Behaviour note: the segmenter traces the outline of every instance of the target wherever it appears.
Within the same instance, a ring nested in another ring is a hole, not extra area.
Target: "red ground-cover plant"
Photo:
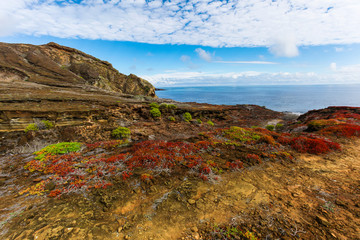
[[[129,152],[110,156],[102,155],[84,155],[84,152],[89,152],[98,147],[108,147],[112,148],[118,145],[119,141],[112,141],[110,142],[104,142],[88,145],[88,149],[83,152],[75,152],[57,155],[49,154],[42,155],[41,159],[35,159],[26,164],[25,168],[32,172],[35,171],[41,172],[48,177],[39,184],[23,191],[21,193],[42,194],[45,192],[45,185],[50,182],[54,183],[56,187],[49,193],[48,197],[56,197],[62,194],[74,192],[79,193],[94,188],[106,188],[112,185],[110,178],[118,175],[123,181],[131,177],[135,168],[141,168],[145,170],[151,170],[155,172],[170,172],[178,168],[184,167],[198,171],[199,177],[212,174],[212,167],[216,166],[215,162],[207,161],[201,156],[209,150],[212,144],[207,141],[201,141],[194,143],[177,142],[155,141],[146,141],[135,144]]]
[[[339,144],[327,139],[315,137],[299,136],[298,137],[292,138],[290,144],[291,147],[295,150],[301,153],[322,154],[330,152],[334,150],[340,150],[341,148]]]
[[[192,169],[196,168],[197,169],[204,164],[206,165],[205,161],[199,153],[206,151],[211,145],[211,143],[206,141],[202,141],[195,143],[176,142],[154,141],[144,141],[134,145],[131,152],[130,156],[125,162],[129,169],[140,167],[147,169],[153,169],[157,171],[168,171],[172,169],[176,166],[185,166]]]
[[[286,145],[301,153],[321,154],[328,153],[335,150],[339,150],[342,148],[341,147],[338,143],[334,142],[329,139],[313,134],[309,134],[297,136],[292,136],[289,134],[283,134],[277,138],[277,141],[283,145]]]
[[[189,173],[197,176],[204,180],[217,180],[215,173],[221,173],[223,169],[240,169],[244,167],[243,161],[250,165],[259,163],[263,161],[279,159],[286,160],[292,159],[291,154],[285,151],[288,146],[301,153],[321,154],[340,149],[340,145],[324,137],[313,134],[294,135],[287,133],[281,134],[261,128],[251,128],[231,127],[200,134],[201,141],[192,142],[145,141],[136,143],[131,147],[127,148],[125,153],[110,155],[118,147],[128,143],[121,140],[107,141],[87,144],[85,149],[80,143],[74,143],[58,144],[66,150],[57,151],[57,145],[53,145],[42,151],[37,152],[38,156],[33,160],[26,164],[25,168],[32,172],[37,171],[43,173],[43,181],[21,192],[32,194],[40,194],[47,192],[49,197],[58,197],[65,193],[85,193],[88,189],[105,188],[112,185],[112,179],[116,177],[125,181],[131,177],[136,169],[141,169],[146,173],[151,171],[151,175],[143,174],[140,178],[143,182],[151,180],[160,173],[184,172],[184,168]],[[359,125],[341,123],[336,125],[327,127],[318,132],[325,134],[332,134],[338,136],[359,136],[360,129]],[[96,155],[96,148],[108,149],[105,154]],[[46,190],[49,183],[54,184],[56,189]],[[225,160],[221,159],[222,155],[231,157]]]
[[[112,149],[128,143],[128,140],[112,140],[108,141],[103,141],[92,143],[90,143],[86,144],[87,149],[92,150],[93,150],[97,148]]]
[[[247,154],[246,159],[252,161],[256,161],[260,163],[262,162],[260,157],[256,154],[249,154],[251,153]]]
[[[225,167],[236,170],[244,168],[243,167],[243,162],[239,160],[235,160],[237,161],[231,162],[227,161],[225,165],[227,166]]]
[[[337,111],[330,116],[330,118],[337,119],[354,119],[358,121],[360,121],[360,114],[355,113],[350,111],[344,110],[339,110],[341,111]]]
[[[320,131],[321,134],[328,135],[333,135],[339,137],[348,137],[346,138],[355,137],[353,136],[359,137],[360,135],[360,125],[345,123],[346,124],[341,124],[325,128]]]

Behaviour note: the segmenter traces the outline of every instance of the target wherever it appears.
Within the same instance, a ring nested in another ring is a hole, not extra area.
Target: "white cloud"
[[[283,57],[294,57],[299,55],[299,53],[298,49],[296,45],[296,41],[294,37],[292,36],[284,36],[274,41],[273,45],[269,48],[270,52],[276,56]]]
[[[332,71],[336,71],[337,69],[337,64],[334,62],[330,64],[330,67]]]
[[[211,62],[212,58],[211,54],[208,52],[200,48],[196,48],[198,49],[195,49],[195,51],[201,59],[202,59],[208,62]]]
[[[7,35],[18,33],[37,36],[48,35],[64,38],[79,38],[130,41],[160,44],[187,44],[216,47],[257,46],[271,47],[272,52],[280,56],[297,56],[297,46],[314,45],[360,43],[360,31],[355,30],[360,27],[360,1],[356,0],[295,0],[291,1],[285,0],[270,1],[258,0],[249,0],[209,1],[201,0],[185,1],[177,0],[173,1],[115,0],[104,1],[100,0],[84,0],[79,4],[63,1],[43,0],[2,0],[0,4],[0,17],[1,21],[0,34]],[[296,40],[288,41],[289,34],[296,34]],[[13,17],[12,21],[8,22],[9,16]],[[272,39],[279,39],[276,43]]]
[[[311,72],[297,72],[293,73],[287,72],[275,72],[277,73],[250,71],[242,72],[220,73],[198,72],[181,72],[171,71],[161,74],[142,76],[141,77],[148,80],[157,87],[176,86],[215,86],[220,85],[224,86],[227,85],[231,86],[238,85],[297,85],[326,84],[353,83],[360,84],[360,64],[356,65],[344,66],[338,67],[334,62],[330,65],[334,71],[322,74]]]
[[[222,63],[237,64],[279,64],[275,62],[263,61],[213,61],[217,63]]]
[[[336,52],[340,52],[344,51],[344,48],[340,47],[336,47],[334,48]]]
[[[180,58],[181,61],[184,62],[189,62],[190,60],[190,56],[184,55],[183,54]]]

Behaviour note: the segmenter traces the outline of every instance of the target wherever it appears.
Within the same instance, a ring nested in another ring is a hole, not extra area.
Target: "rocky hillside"
[[[134,75],[127,76],[118,72],[110,63],[101,60],[80,51],[53,43],[39,46],[24,44],[12,44],[0,43],[0,132],[24,130],[28,125],[42,119],[47,119],[55,122],[59,126],[69,126],[81,124],[89,120],[89,116],[101,117],[104,110],[111,106],[117,106],[122,103],[141,102],[156,98],[155,89],[149,82]]]
[[[143,95],[155,97],[155,88],[147,81],[132,74],[128,76],[120,73],[109,63],[98,59],[92,56],[75,49],[66,47],[52,42],[45,45],[36,46],[27,44],[14,44],[0,43],[0,82],[11,82],[20,80],[48,86],[67,87],[73,87],[85,85],[98,87],[107,90],[126,94],[139,95]]]

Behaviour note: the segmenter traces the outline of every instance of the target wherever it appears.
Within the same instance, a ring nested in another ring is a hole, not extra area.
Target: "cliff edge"
[[[93,86],[110,91],[125,94],[150,96],[151,97],[156,97],[155,92],[155,88],[147,81],[132,74],[127,76],[117,71],[110,63],[98,59],[92,56],[72,48],[63,46],[52,42],[45,45],[14,44],[0,43],[0,81],[9,83],[23,81],[49,86],[60,87],[72,87]]]

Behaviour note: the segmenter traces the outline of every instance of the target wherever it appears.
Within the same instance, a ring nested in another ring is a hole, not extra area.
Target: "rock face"
[[[120,73],[109,63],[101,60],[75,49],[67,47],[51,42],[45,45],[38,46],[26,44],[14,44],[0,43],[0,82],[26,81],[48,86],[65,87],[70,87],[86,85],[98,87],[110,91],[126,94],[156,97],[155,92],[155,88],[147,81],[132,74],[126,75]]]

